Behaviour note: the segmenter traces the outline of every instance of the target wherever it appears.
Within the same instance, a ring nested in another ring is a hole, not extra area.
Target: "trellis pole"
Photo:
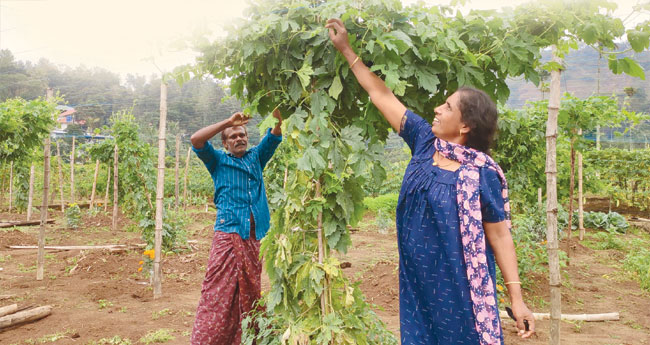
[[[74,175],[75,153],[75,144],[76,138],[74,135],[72,138],[72,146],[70,158],[70,174],[71,172],[70,181],[70,187],[71,189],[70,194],[71,198],[70,199],[72,204],[76,202],[75,196]]]
[[[167,86],[165,82],[161,82],[160,99],[160,118],[158,144],[158,170],[157,179],[156,202],[155,225],[154,257],[153,270],[153,287],[154,299],[160,298],[162,294],[162,271],[160,263],[161,259],[162,236],[163,218],[164,185],[165,163],[166,133],[167,101]],[[179,144],[177,136],[177,149]]]
[[[553,70],[551,73],[550,93],[548,107],[548,115],[546,133],[546,147],[547,151],[546,160],[546,168],[547,186],[546,190],[547,198],[547,245],[549,270],[550,302],[551,306],[549,344],[554,345],[560,345],[561,292],[561,280],[559,260],[558,245],[557,214],[558,214],[557,191],[557,167],[556,158],[557,122],[560,103],[561,79],[561,70]],[[557,48],[554,44],[552,47],[552,60],[561,66],[561,60],[557,54]]]
[[[94,174],[93,184],[92,188],[90,201],[89,205],[89,209],[92,209],[94,205],[96,190],[98,174],[100,162],[97,158]]]
[[[176,135],[175,157],[175,210],[178,210],[179,204],[179,165],[180,161],[179,157],[180,153],[180,135]]]
[[[60,144],[58,140],[56,141],[57,155],[57,161],[59,177],[60,202],[61,212],[64,212],[65,208],[64,193],[63,189],[64,183],[62,168],[62,162],[60,150]]]
[[[188,150],[185,163],[184,176],[184,182],[183,199],[184,209],[186,209],[188,204],[187,199],[187,180],[189,164],[191,152],[191,147],[189,147]]]
[[[13,207],[13,169],[14,163],[12,160],[10,163],[10,172],[9,191],[9,212],[11,212]]]
[[[107,208],[109,201],[109,194],[111,175],[111,168],[110,164],[107,164],[108,171],[107,172],[107,179],[105,192],[104,205],[104,212],[107,212]]]
[[[118,147],[115,143],[114,154],[114,166],[113,170],[114,174],[113,193],[114,196],[113,201],[112,227],[112,230],[115,231],[117,230],[117,224],[118,202],[118,158],[119,160],[118,151]]]
[[[579,238],[582,242],[585,233],[584,222],[584,206],[583,183],[583,160],[582,153],[578,151],[577,155],[578,163],[578,194],[579,202],[578,200],[579,206]]]
[[[33,203],[34,182],[35,174],[35,168],[33,163],[32,162],[30,169],[29,191],[28,197],[27,218],[28,221],[31,220]]]
[[[45,229],[47,225],[48,207],[49,171],[50,173],[50,133],[48,133],[44,141],[44,170],[43,197],[41,209],[41,214],[38,241],[37,266],[37,273],[36,280],[43,280],[44,270],[44,257],[45,235]],[[47,100],[52,102],[53,96],[53,90],[49,87],[47,90]]]

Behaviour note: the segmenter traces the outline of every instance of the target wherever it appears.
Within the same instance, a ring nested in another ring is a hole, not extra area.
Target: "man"
[[[210,173],[215,187],[214,200],[217,210],[217,219],[214,227],[215,231],[191,338],[191,345],[231,345],[240,343],[242,315],[252,310],[254,304],[261,294],[261,273],[262,265],[259,259],[259,242],[266,234],[270,226],[270,217],[262,174],[263,169],[281,141],[281,127],[282,119],[280,113],[277,109],[272,114],[279,121],[274,129],[269,129],[260,144],[248,150],[248,136],[246,126],[249,118],[240,112],[233,114],[230,118],[201,129],[192,135],[191,140],[194,151],[203,162]],[[222,143],[227,152],[215,150],[208,140],[220,132]]]

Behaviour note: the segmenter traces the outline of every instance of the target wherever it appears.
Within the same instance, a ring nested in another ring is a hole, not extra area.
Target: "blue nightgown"
[[[456,194],[457,172],[445,170],[433,165],[434,143],[435,137],[428,122],[407,109],[406,119],[400,134],[411,149],[412,158],[407,167],[400,192],[396,215],[399,261],[400,332],[402,345],[420,344],[433,345],[479,344],[479,337],[475,327],[475,318],[472,311],[472,303],[462,250]],[[506,219],[499,177],[494,170],[480,167],[480,197],[483,222],[499,222]],[[495,261],[491,246],[486,242],[489,273],[496,285]]]

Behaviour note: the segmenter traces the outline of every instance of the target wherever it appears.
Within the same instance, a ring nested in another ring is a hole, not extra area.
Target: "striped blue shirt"
[[[282,140],[282,136],[274,136],[268,128],[267,133],[257,146],[248,149],[242,157],[238,158],[223,150],[215,150],[210,142],[206,142],[202,149],[191,148],[203,162],[211,175],[215,187],[214,202],[218,211],[214,230],[229,233],[238,233],[244,240],[249,238],[250,232],[250,214],[254,216],[256,239],[261,240],[266,234],[270,226],[270,216],[262,173],[265,166]]]

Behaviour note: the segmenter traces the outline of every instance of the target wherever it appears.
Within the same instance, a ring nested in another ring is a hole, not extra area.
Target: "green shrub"
[[[636,273],[637,274],[642,288],[650,292],[650,251],[646,248],[640,248],[639,250],[631,252],[627,256],[624,261],[624,265],[625,269]]]
[[[612,232],[625,233],[629,227],[629,224],[623,216],[616,212],[611,212],[607,214],[600,212],[586,212],[584,216],[584,223],[585,227],[597,229],[601,229],[606,230]]]
[[[399,195],[398,193],[391,193],[373,197],[366,197],[363,201],[364,205],[367,209],[377,213],[380,211],[384,214],[389,214],[394,215],[396,211],[397,203]]]
[[[77,228],[80,222],[81,218],[81,211],[79,207],[76,203],[73,203],[68,205],[68,209],[67,207],[64,212],[65,218],[65,220],[67,228]]]

